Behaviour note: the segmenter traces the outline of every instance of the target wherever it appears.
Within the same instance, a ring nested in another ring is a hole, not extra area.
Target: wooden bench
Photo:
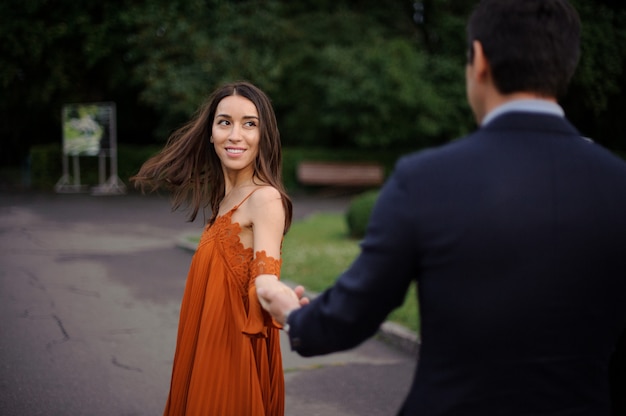
[[[332,162],[302,161],[297,168],[297,177],[300,183],[306,185],[320,185],[333,186],[356,187],[378,186],[382,184],[384,180],[384,170],[382,166],[378,164],[369,162]]]

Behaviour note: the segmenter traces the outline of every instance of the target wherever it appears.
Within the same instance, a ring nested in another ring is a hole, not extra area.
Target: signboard
[[[109,150],[111,147],[111,136],[114,107],[114,103],[91,103],[89,104],[68,104],[63,107],[63,154],[71,156],[98,156],[101,150]]]
[[[92,194],[123,194],[127,189],[117,175],[116,120],[116,112],[115,103],[109,102],[95,103],[67,104],[62,108],[63,152],[63,175],[56,184],[55,188],[57,192],[81,192],[87,188],[80,183],[80,175],[79,156],[99,156],[99,185],[92,189]],[[106,159],[108,155],[110,161],[109,178],[107,181]],[[69,160],[70,155],[72,159],[73,173],[70,175]]]

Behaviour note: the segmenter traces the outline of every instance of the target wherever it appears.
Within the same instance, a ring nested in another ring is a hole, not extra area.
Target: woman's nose
[[[240,127],[235,124],[233,124],[228,137],[228,140],[232,142],[240,141],[241,139],[241,134]]]

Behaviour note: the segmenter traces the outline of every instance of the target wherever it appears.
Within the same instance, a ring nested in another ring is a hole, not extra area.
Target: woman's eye
[[[224,120],[220,120],[216,123],[219,125],[228,125],[230,124],[228,120],[222,119]]]
[[[256,126],[256,122],[252,121],[249,121],[244,124],[249,127],[254,127]]]

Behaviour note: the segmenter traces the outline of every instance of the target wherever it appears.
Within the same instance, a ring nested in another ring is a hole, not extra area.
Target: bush
[[[378,190],[371,190],[373,191],[368,191],[354,198],[351,203],[346,214],[346,219],[350,236],[356,238],[362,238],[365,234],[371,213],[380,191]]]
[[[39,145],[31,147],[30,151],[31,181],[31,185],[36,189],[49,189],[53,188],[55,184],[62,176],[62,167],[61,144],[48,144],[46,145]]]
[[[40,190],[51,190],[63,174],[62,161],[62,150],[59,144],[33,145],[30,150],[31,180],[32,188]],[[117,155],[118,169],[117,176],[129,187],[129,178],[137,172],[144,161],[159,150],[162,146],[143,146],[122,145],[118,148]],[[99,184],[99,156],[79,156],[80,172],[80,184],[94,186]],[[110,168],[110,158],[106,157],[106,180],[111,175]],[[73,176],[73,157],[69,156],[68,161],[69,174]]]

